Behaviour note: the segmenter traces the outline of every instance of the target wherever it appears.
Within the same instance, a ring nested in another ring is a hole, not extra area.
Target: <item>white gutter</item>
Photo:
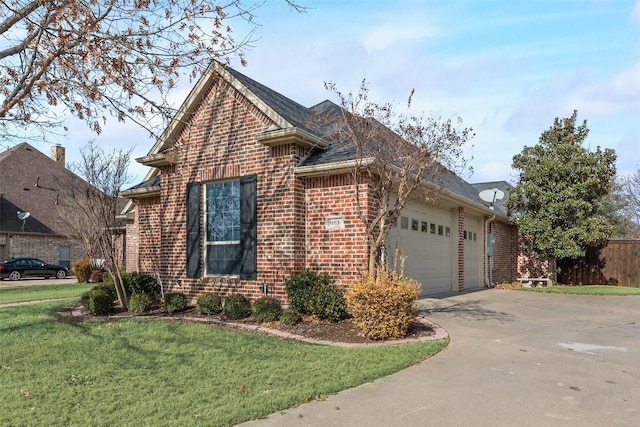
[[[294,168],[294,173],[301,176],[308,176],[308,177],[321,175],[325,175],[330,172],[333,173],[346,171],[358,167],[371,165],[374,161],[374,158],[367,158],[369,159],[357,160],[351,160],[318,165],[300,166]]]

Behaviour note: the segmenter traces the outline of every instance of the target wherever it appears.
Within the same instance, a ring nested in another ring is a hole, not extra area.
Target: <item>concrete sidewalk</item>
[[[640,326],[636,322],[640,314],[640,297],[603,297],[545,294],[497,290],[487,290],[440,299],[425,299],[420,301],[421,312],[450,332],[451,343],[447,349],[422,363],[380,380],[331,396],[324,401],[310,403],[243,425],[250,426],[505,426],[640,426]]]

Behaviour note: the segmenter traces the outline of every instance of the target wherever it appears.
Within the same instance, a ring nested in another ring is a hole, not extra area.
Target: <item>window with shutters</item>
[[[186,265],[187,277],[192,278],[200,277],[202,259],[204,262],[204,275],[238,275],[240,279],[255,280],[257,273],[257,226],[256,205],[257,175],[247,175],[234,180],[206,183],[191,182],[187,186],[187,244]],[[204,251],[203,257],[200,254],[201,247]],[[201,234],[200,228],[202,223],[203,229]]]
[[[217,274],[232,275],[239,274],[239,269],[241,257],[240,236],[240,185],[239,180],[231,181],[210,183],[205,185],[205,222],[206,274]]]

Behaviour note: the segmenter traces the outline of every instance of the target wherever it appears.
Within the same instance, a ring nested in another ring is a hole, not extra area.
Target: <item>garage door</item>
[[[482,243],[481,225],[480,227],[481,219],[474,217],[465,217],[465,230],[463,234],[465,244],[464,247],[464,289],[467,290],[477,288],[483,286],[480,276],[480,262]]]
[[[421,283],[422,287],[421,296],[428,296],[451,291],[452,263],[452,251],[451,247],[453,239],[452,235],[451,216],[449,211],[432,207],[427,208],[416,204],[406,206],[395,226],[391,228],[387,241],[387,251],[388,259],[392,261],[396,250],[405,257],[405,274]]]

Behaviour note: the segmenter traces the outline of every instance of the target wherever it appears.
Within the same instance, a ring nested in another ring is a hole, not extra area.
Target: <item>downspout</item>
[[[496,215],[494,212],[491,216],[485,219],[484,231],[485,239],[484,255],[485,273],[485,287],[489,288],[493,287],[492,273],[493,263],[493,252],[490,257],[488,251],[490,234],[489,236],[489,224],[495,220]]]

